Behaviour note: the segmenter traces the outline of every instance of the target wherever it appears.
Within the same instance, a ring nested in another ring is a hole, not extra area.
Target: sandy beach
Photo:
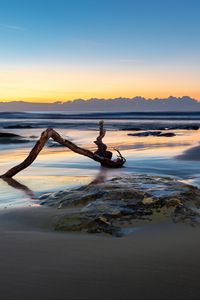
[[[52,217],[52,211],[48,212],[42,208],[29,209],[1,212],[0,225],[1,242],[0,253],[1,260],[0,277],[0,299],[135,299],[199,299],[200,294],[199,283],[200,270],[199,253],[200,242],[199,237],[199,228],[194,228],[187,225],[176,225],[164,222],[158,225],[151,225],[139,228],[131,235],[121,238],[106,237],[99,235],[61,233],[52,231],[47,222],[44,229],[44,220]],[[36,224],[35,219],[40,220]]]

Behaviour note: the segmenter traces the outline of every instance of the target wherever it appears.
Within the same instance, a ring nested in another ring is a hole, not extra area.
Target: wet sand
[[[197,146],[193,147],[192,147],[186,150],[181,154],[177,156],[176,157],[176,158],[181,160],[185,160],[200,161],[200,145]]]
[[[0,299],[177,299],[199,299],[200,295],[199,281],[200,271],[199,248],[200,250],[199,228],[194,228],[184,225],[169,223],[160,223],[160,225],[151,225],[140,228],[133,234],[122,238],[116,238],[98,235],[61,233],[53,231],[47,220],[55,214],[52,209],[46,210],[42,208],[7,210],[1,211],[0,226],[1,245],[0,250]]]

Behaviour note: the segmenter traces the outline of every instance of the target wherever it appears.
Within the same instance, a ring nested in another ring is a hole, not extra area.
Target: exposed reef
[[[55,225],[55,230],[70,231],[82,231],[92,233],[107,233],[116,236],[123,236],[127,231],[129,232],[138,226],[138,222],[143,223],[156,220],[171,219],[175,222],[187,222],[193,226],[199,222],[200,190],[195,187],[170,178],[154,176],[138,175],[133,175],[129,176],[117,177],[108,180],[104,183],[92,184],[75,189],[71,189],[43,195],[39,198],[41,204],[66,210],[66,215],[57,221]]]
[[[142,137],[151,136],[166,137],[172,137],[176,135],[176,134],[171,132],[163,133],[160,131],[143,131],[145,132],[133,133],[129,133],[128,136],[135,136]]]
[[[30,129],[35,128],[33,126],[29,125],[23,125],[18,124],[14,125],[11,125],[5,126],[2,128],[9,129]]]
[[[27,139],[22,136],[12,133],[6,132],[0,132],[0,144],[10,144],[10,143],[14,144],[23,143],[27,143],[31,141]]]
[[[20,138],[21,136],[16,134],[5,132],[0,132],[0,138]]]
[[[160,124],[151,123],[149,124],[144,124],[143,126],[139,127],[132,126],[128,126],[120,128],[120,130],[125,131],[136,131],[153,130],[158,130],[162,131],[169,130],[199,130],[199,125],[195,124],[191,124],[189,125],[187,124],[171,125],[168,123],[167,123],[162,126],[158,125]]]

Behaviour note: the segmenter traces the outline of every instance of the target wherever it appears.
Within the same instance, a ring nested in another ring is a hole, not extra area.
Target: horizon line
[[[69,102],[81,101],[85,101],[98,100],[104,101],[113,100],[125,99],[123,100],[133,100],[137,98],[140,98],[147,101],[165,100],[169,100],[171,98],[180,99],[180,100],[184,98],[190,98],[191,100],[195,100],[200,103],[200,99],[189,96],[188,95],[178,96],[169,95],[168,97],[157,97],[149,98],[142,96],[137,96],[139,95],[131,97],[126,97],[120,96],[112,98],[100,98],[96,97],[86,98],[78,98],[67,100],[54,100],[50,102],[47,102],[43,100],[40,101],[42,102],[39,102],[35,100],[5,100],[7,101],[3,100],[0,99],[0,103],[4,103],[6,104],[15,102],[21,103],[40,104],[61,104]]]

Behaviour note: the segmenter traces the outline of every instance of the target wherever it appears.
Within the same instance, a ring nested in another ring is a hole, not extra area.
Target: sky
[[[149,98],[187,95],[200,100],[200,0],[194,0],[0,0],[0,101],[22,100],[38,102],[45,102],[64,101],[74,99],[129,97],[140,96]]]

